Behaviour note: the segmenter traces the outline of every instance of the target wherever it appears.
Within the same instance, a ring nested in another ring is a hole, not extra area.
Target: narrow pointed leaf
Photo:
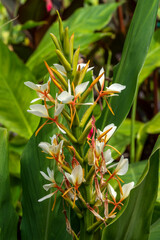
[[[8,142],[7,144],[8,139],[7,130],[2,128],[0,128],[0,239],[3,240],[9,239],[14,240],[18,239],[17,238],[17,231],[18,217],[12,205],[11,204],[10,187],[9,178],[9,171],[8,152]]]
[[[153,210],[157,195],[158,183],[159,156],[160,142],[160,138],[159,138],[149,160],[142,177],[136,187],[132,190],[128,200],[124,209],[121,211],[116,219],[104,229],[103,233],[102,240],[112,239],[117,240],[127,240],[140,239],[147,240],[149,236],[150,227]]]
[[[128,113],[130,109],[135,93],[137,82],[138,76],[142,67],[144,63],[145,59],[150,43],[153,32],[155,27],[155,23],[159,1],[157,0],[149,1],[151,0],[142,0],[137,2],[137,4],[127,36],[124,47],[121,60],[116,73],[113,80],[114,83],[119,83],[126,86],[126,89],[121,92],[118,97],[111,97],[110,104],[115,114],[114,116],[107,107],[103,111],[103,112],[97,124],[102,130],[107,124],[114,122],[115,125],[118,126],[120,125]]]
[[[55,179],[59,178],[58,179],[59,183],[62,179],[62,176],[57,175],[57,171],[55,167],[55,161],[50,159],[46,159],[46,154],[42,152],[38,145],[41,142],[50,142],[50,137],[54,136],[52,134],[57,132],[57,127],[52,125],[47,125],[49,126],[44,126],[42,130],[41,129],[36,138],[34,134],[29,141],[26,147],[22,156],[22,167],[21,174],[23,193],[22,203],[23,211],[23,215],[21,227],[22,236],[22,240],[35,239],[41,239],[50,240],[52,239],[57,240],[62,239],[66,240],[71,239],[71,236],[66,232],[65,217],[63,213],[63,200],[61,196],[57,197],[56,204],[53,212],[51,211],[54,201],[54,197],[47,199],[42,202],[38,202],[38,200],[56,190],[57,189],[52,189],[53,191],[47,192],[43,189],[43,185],[49,183],[43,177],[40,173],[41,170],[47,174],[47,168],[48,166],[51,170],[54,169]],[[64,231],[66,233],[64,236]]]

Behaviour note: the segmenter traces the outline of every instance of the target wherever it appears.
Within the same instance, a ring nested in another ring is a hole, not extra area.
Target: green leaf
[[[151,227],[151,231],[149,236],[149,240],[159,240],[160,236],[160,219],[156,221]]]
[[[160,57],[159,59],[160,51],[160,29],[159,29],[154,33],[149,50],[145,60],[144,65],[141,71],[138,82],[139,84],[139,85],[152,73],[154,69],[160,66]]]
[[[110,20],[113,13],[119,4],[116,3],[101,4],[97,6],[90,6],[83,8],[79,9],[72,14],[70,18],[63,22],[64,27],[68,26],[70,36],[74,31],[75,37],[75,43],[74,48],[76,48],[80,45],[83,49],[88,47],[89,44],[99,39],[105,35],[98,33],[94,33],[95,30],[100,30],[108,24]],[[45,75],[46,71],[43,61],[45,60],[51,65],[57,62],[57,58],[54,49],[55,49],[51,39],[49,33],[54,33],[54,35],[58,36],[58,23],[54,23],[49,29],[36,50],[27,63],[27,65],[38,79]]]
[[[103,233],[102,240],[108,239],[121,240],[127,240],[140,239],[147,240],[149,236],[149,232],[151,221],[154,206],[156,198],[158,185],[158,176],[159,160],[160,138],[159,138],[153,151],[151,155],[145,170],[138,184],[131,192],[125,207],[120,213],[116,219],[104,229]]]
[[[23,193],[22,206],[23,210],[23,214],[21,227],[22,237],[23,240],[34,239],[41,239],[50,240],[52,239],[57,240],[62,239],[66,240],[71,239],[69,234],[66,231],[65,221],[65,217],[63,213],[63,201],[61,197],[58,197],[57,199],[55,208],[53,212],[51,211],[54,200],[54,197],[53,197],[42,202],[38,202],[37,200],[50,193],[43,190],[43,185],[48,182],[44,179],[40,173],[40,171],[44,171],[46,174],[47,167],[54,168],[54,173],[58,178],[54,160],[46,159],[46,154],[42,153],[38,145],[42,141],[50,141],[49,137],[53,137],[53,133],[57,132],[57,126],[47,125],[39,132],[36,138],[34,134],[29,141],[23,153],[21,162],[22,166],[21,170],[21,174]],[[66,234],[63,233],[66,232]]]
[[[144,124],[143,123],[139,130],[137,136],[137,146],[136,155],[136,159],[138,162],[141,158],[141,156],[144,146],[144,145],[147,139],[149,133],[150,134],[155,134],[160,133],[160,128],[159,124],[160,120],[160,113],[159,113],[155,115],[151,120]]]
[[[115,73],[114,75],[113,83],[119,83],[126,86],[126,89],[121,92],[118,97],[111,97],[110,104],[115,114],[114,116],[107,107],[103,111],[101,118],[98,121],[96,125],[102,129],[108,124],[113,122],[116,126],[120,125],[128,113],[130,109],[135,93],[137,82],[138,76],[143,65],[155,26],[155,23],[158,5],[159,0],[152,0],[154,1],[146,0],[138,1],[127,36],[124,46],[122,57],[115,77]]]
[[[10,130],[26,138],[30,138],[38,124],[39,118],[38,118],[26,112],[29,107],[30,103],[32,99],[37,97],[34,91],[25,86],[24,83],[26,81],[31,81],[36,82],[33,76],[28,69],[18,58],[13,52],[10,52],[8,48],[0,40],[0,86],[1,84],[0,93],[0,122]]]
[[[2,128],[0,128],[0,140],[1,138],[0,145],[0,239],[3,240],[9,239],[14,240],[18,239],[17,238],[17,230],[18,218],[12,205],[11,204],[10,190],[9,175],[8,156],[8,147],[7,143],[8,139],[7,130]]]

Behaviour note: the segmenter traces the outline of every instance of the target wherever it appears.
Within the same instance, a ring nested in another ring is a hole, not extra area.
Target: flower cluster
[[[31,104],[29,112],[45,119],[43,125],[37,130],[36,135],[47,124],[53,123],[61,133],[51,136],[51,143],[45,142],[40,142],[39,146],[51,161],[55,161],[58,167],[60,173],[63,177],[61,184],[57,183],[54,177],[54,170],[48,167],[47,170],[48,175],[42,171],[39,173],[50,183],[43,185],[44,190],[49,191],[47,195],[37,200],[40,202],[51,197],[55,196],[54,206],[56,199],[56,195],[59,190],[64,200],[68,202],[79,218],[85,217],[84,212],[88,211],[92,215],[93,223],[98,220],[101,223],[106,223],[109,218],[115,218],[117,209],[121,209],[122,203],[128,196],[131,190],[134,186],[134,182],[123,184],[123,180],[120,177],[126,173],[128,169],[128,159],[121,155],[119,162],[112,159],[111,148],[120,154],[114,147],[109,145],[108,142],[117,128],[113,123],[108,125],[102,130],[96,128],[96,120],[93,113],[95,107],[101,99],[106,105],[114,115],[114,112],[109,103],[108,98],[118,96],[126,87],[117,83],[106,86],[104,70],[102,67],[97,77],[93,77],[93,67],[89,68],[89,62],[86,64],[78,64],[79,54],[79,47],[74,53],[73,48],[73,43],[74,35],[69,39],[67,27],[64,31],[60,17],[59,16],[60,34],[60,42],[52,33],[51,36],[56,47],[56,53],[58,58],[62,65],[56,64],[50,67],[45,61],[46,67],[50,75],[48,82],[42,85],[29,82],[24,83],[29,87],[37,92],[38,98],[34,99],[31,103],[42,100],[42,104]],[[68,148],[71,158],[66,157],[64,153],[64,148]],[[51,94],[51,84],[57,89],[56,95]],[[95,90],[97,93],[96,98],[92,96]],[[68,220],[66,216],[66,225]],[[64,119],[63,123],[60,119]]]

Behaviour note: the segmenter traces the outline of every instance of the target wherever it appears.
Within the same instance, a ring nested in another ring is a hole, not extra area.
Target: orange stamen
[[[49,73],[51,78],[54,83],[62,93],[64,91],[61,86],[57,81],[57,80],[54,75],[52,71],[48,65],[46,61],[44,61],[45,64]]]
[[[112,128],[113,127],[110,128],[101,134],[98,138],[98,140],[99,140],[109,132]]]

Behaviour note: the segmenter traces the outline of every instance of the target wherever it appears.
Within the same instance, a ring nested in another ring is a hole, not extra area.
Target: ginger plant
[[[61,184],[57,183],[54,177],[54,169],[47,168],[47,174],[41,171],[41,175],[49,182],[42,186],[47,191],[51,192],[37,201],[41,202],[51,197],[55,198],[52,210],[55,208],[57,192],[60,192],[61,196],[73,210],[77,216],[80,222],[80,234],[73,230],[66,212],[64,210],[67,231],[76,239],[87,240],[93,239],[96,232],[114,218],[123,205],[123,201],[127,198],[131,190],[134,186],[134,182],[125,184],[121,178],[128,170],[128,159],[121,156],[119,161],[114,163],[114,160],[111,155],[111,149],[115,150],[121,155],[114,147],[109,145],[108,142],[116,130],[116,126],[113,123],[106,126],[102,131],[96,128],[96,119],[94,116],[94,110],[100,99],[105,103],[104,107],[109,109],[114,115],[114,109],[109,105],[108,98],[116,96],[126,89],[124,85],[114,83],[105,88],[105,74],[102,68],[97,78],[92,77],[89,81],[86,81],[87,74],[92,75],[93,67],[89,68],[89,61],[85,64],[79,63],[79,57],[80,47],[74,52],[74,34],[69,38],[68,28],[63,28],[62,21],[58,14],[59,22],[59,29],[60,41],[53,33],[51,36],[56,48],[55,52],[61,64],[54,64],[50,66],[45,62],[46,67],[49,73],[50,77],[47,83],[41,85],[30,82],[24,83],[37,92],[38,97],[31,102],[33,103],[42,99],[43,104],[31,104],[29,112],[46,120],[36,132],[36,136],[40,130],[48,124],[53,124],[60,130],[60,134],[51,135],[51,143],[47,142],[40,142],[39,146],[51,161],[55,161],[60,173],[63,177]],[[50,89],[51,82],[57,90],[56,98],[52,96]],[[66,148],[70,154],[70,158],[66,157],[64,153],[64,148]],[[97,92],[96,97],[93,97],[93,90]],[[62,116],[63,122],[60,120]]]

